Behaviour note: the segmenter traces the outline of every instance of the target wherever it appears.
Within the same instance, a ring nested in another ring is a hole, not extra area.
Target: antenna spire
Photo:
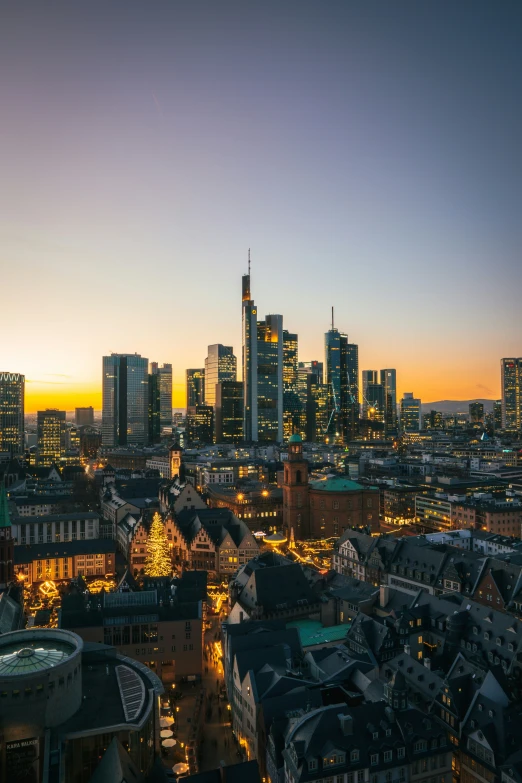
[[[334,329],[334,309],[333,305],[331,309],[332,315],[332,332]]]
[[[250,247],[248,250],[248,275],[250,276],[251,263],[250,252]]]

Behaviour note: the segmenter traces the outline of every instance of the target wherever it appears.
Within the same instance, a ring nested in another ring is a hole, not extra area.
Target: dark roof
[[[111,539],[90,539],[86,540],[79,540],[67,542],[59,542],[43,544],[18,545],[14,547],[14,561],[15,565],[28,563],[36,560],[56,558],[87,554],[98,554],[115,553],[116,549],[115,541]]]
[[[101,515],[96,512],[90,511],[79,511],[62,514],[44,515],[16,516],[11,522],[15,524],[36,523],[48,523],[75,520],[99,520]]]
[[[183,781],[189,783],[261,783],[261,779],[257,759],[252,761],[244,762],[219,768],[214,770],[199,773],[183,778]]]
[[[277,611],[279,605],[283,603],[288,607],[296,605],[298,601],[304,600],[311,604],[315,603],[317,599],[309,584],[299,562],[272,568],[263,568],[255,570],[249,580],[249,586],[253,581],[253,588],[255,592],[255,599],[258,606],[262,607],[265,613]]]

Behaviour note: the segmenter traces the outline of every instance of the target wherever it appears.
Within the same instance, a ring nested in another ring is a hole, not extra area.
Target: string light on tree
[[[171,557],[167,538],[161,516],[156,512],[153,517],[152,522],[147,541],[147,555],[145,563],[145,575],[154,577],[169,576],[172,574],[172,568]]]

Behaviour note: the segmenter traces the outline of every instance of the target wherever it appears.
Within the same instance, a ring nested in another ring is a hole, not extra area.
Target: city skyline
[[[517,298],[522,281],[519,206],[521,202],[522,69],[518,36],[522,15],[520,4],[446,3],[422,7],[405,1],[388,6],[334,2],[328,5],[263,3],[262,8],[235,2],[199,5],[115,3],[93,3],[51,15],[34,3],[30,15],[13,5],[2,18],[0,95],[7,110],[3,131],[7,150],[0,203],[4,217],[0,253],[6,290],[24,292],[3,301],[3,316],[16,326],[2,351],[2,370],[26,374],[26,411],[101,404],[101,355],[134,351],[173,365],[174,407],[184,407],[184,369],[203,365],[209,343],[231,345],[239,357],[241,330],[238,289],[248,246],[252,247],[252,291],[263,313],[280,313],[299,338],[300,361],[321,360],[332,304],[338,328],[360,347],[360,368],[396,367],[399,399],[406,390],[425,400],[500,397],[499,358],[519,354],[520,319]],[[36,351],[33,312],[40,328],[54,336]],[[149,305],[151,318],[135,315]]]

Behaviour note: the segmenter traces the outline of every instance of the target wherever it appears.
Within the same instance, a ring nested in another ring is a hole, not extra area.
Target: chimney
[[[390,589],[388,585],[380,585],[380,607],[382,608],[386,606],[389,601],[390,595]]]
[[[339,722],[340,720],[341,730],[344,736],[349,736],[353,735],[353,719],[351,715],[338,714]]]
[[[423,662],[425,667],[429,670],[431,670],[431,659],[425,656]]]
[[[404,647],[404,653],[408,655],[411,655],[411,647],[409,644],[405,644]]]

